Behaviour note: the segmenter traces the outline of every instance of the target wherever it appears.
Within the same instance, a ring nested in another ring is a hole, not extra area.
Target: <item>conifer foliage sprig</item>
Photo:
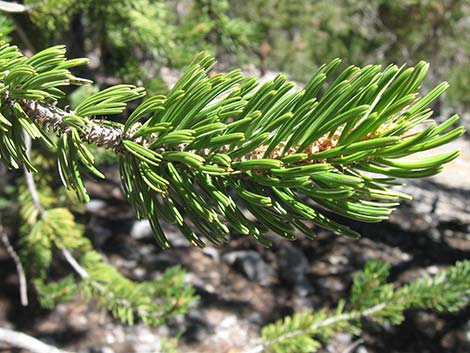
[[[174,315],[186,313],[190,304],[197,299],[193,288],[185,282],[185,272],[180,266],[167,269],[159,279],[136,282],[125,277],[106,261],[104,257],[92,248],[91,243],[84,233],[84,227],[76,223],[73,215],[53,194],[47,184],[36,190],[35,185],[20,189],[20,213],[22,224],[20,231],[21,257],[27,269],[27,274],[32,280],[37,291],[41,306],[52,309],[59,303],[72,299],[78,292],[89,299],[95,299],[112,313],[114,317],[131,326],[139,319],[148,325],[159,325]],[[62,252],[71,267],[79,276],[76,278],[71,274],[54,281],[50,279],[53,268],[53,260],[55,252]],[[36,193],[40,204],[33,200]],[[72,257],[72,252],[78,256],[79,261]],[[64,195],[59,190],[54,195]]]
[[[439,125],[431,120],[432,112],[428,107],[448,86],[444,82],[423,96],[418,93],[429,66],[423,62],[408,68],[391,65],[382,70],[380,66],[348,67],[338,72],[339,59],[318,68],[304,89],[298,90],[282,74],[260,86],[255,78],[247,78],[238,70],[225,74],[210,75],[215,59],[204,55],[198,56],[168,94],[144,98],[145,91],[130,85],[115,85],[86,98],[73,112],[57,108],[56,101],[64,95],[60,86],[89,83],[72,75],[68,69],[86,63],[84,59],[66,60],[64,47],[52,47],[27,58],[14,47],[5,44],[0,47],[0,91],[1,95],[0,150],[2,160],[13,169],[24,163],[30,170],[35,169],[24,153],[23,129],[33,138],[50,147],[57,146],[60,176],[65,185],[76,193],[83,202],[88,200],[81,173],[103,177],[94,164],[94,158],[87,148],[88,142],[118,152],[121,177],[126,195],[139,218],[148,218],[159,245],[165,248],[170,245],[160,225],[162,220],[176,225],[184,236],[195,245],[204,246],[204,238],[218,244],[227,240],[231,229],[254,237],[267,247],[270,243],[265,234],[270,231],[292,240],[298,230],[314,238],[311,223],[332,231],[354,237],[360,236],[357,232],[327,217],[322,210],[365,222],[378,222],[387,218],[400,200],[410,197],[390,188],[398,178],[422,178],[440,173],[443,165],[457,157],[458,151],[412,160],[403,157],[446,144],[465,133],[462,127],[453,128],[459,117],[454,116]],[[104,117],[124,112],[128,101],[145,98],[123,124],[111,122]],[[58,141],[54,143],[47,131],[57,133]]]
[[[400,324],[404,319],[404,311],[411,309],[428,309],[440,312],[455,312],[468,305],[470,301],[470,285],[468,281],[470,274],[470,261],[462,261],[433,277],[423,277],[416,280],[399,288],[394,288],[393,284],[386,282],[389,272],[390,266],[384,262],[370,261],[366,265],[363,271],[354,278],[350,306],[346,308],[346,303],[342,300],[334,311],[323,309],[313,312],[296,313],[283,319],[264,327],[262,331],[262,342],[243,353],[259,353],[263,352],[284,353],[307,353],[316,352],[321,346],[323,342],[328,342],[337,332],[349,332],[359,336],[361,332],[361,319],[367,319],[380,323],[389,322],[393,324]]]

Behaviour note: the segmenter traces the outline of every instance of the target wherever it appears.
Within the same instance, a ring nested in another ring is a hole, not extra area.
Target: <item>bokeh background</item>
[[[431,69],[426,84],[430,86],[447,79],[452,85],[437,109],[437,113],[448,110],[463,112],[470,107],[468,88],[470,84],[470,2],[466,0],[337,0],[165,0],[25,0],[24,4],[32,7],[25,14],[0,15],[0,29],[8,39],[33,52],[54,44],[66,44],[71,56],[84,56],[93,58],[92,65],[84,72],[101,84],[111,80],[122,80],[132,83],[143,83],[148,89],[165,90],[160,73],[163,68],[183,68],[202,49],[218,57],[220,70],[242,67],[261,77],[270,70],[282,71],[298,82],[306,82],[313,70],[321,64],[337,57],[341,58],[344,65],[388,64],[392,63],[413,65],[422,60],[429,62]]]

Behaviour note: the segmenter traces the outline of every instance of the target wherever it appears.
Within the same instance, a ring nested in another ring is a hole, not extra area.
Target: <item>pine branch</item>
[[[90,275],[85,268],[83,268],[73,256],[68,249],[62,247],[61,251],[66,260],[79,276],[84,280],[88,280],[90,286],[92,287],[99,293],[100,297],[115,301],[120,305],[130,310],[134,310],[133,305],[126,300],[121,298],[116,298],[116,295],[112,292],[106,289],[100,282],[93,279],[90,280]],[[153,314],[149,312],[140,308],[137,308],[137,312],[139,316],[144,317],[148,317]],[[162,315],[158,315],[162,318],[164,317],[163,313]]]
[[[406,70],[392,65],[382,70],[379,66],[349,67],[338,74],[322,95],[320,90],[341,61],[335,60],[319,68],[303,90],[295,90],[282,74],[258,88],[255,79],[245,77],[238,71],[208,77],[215,60],[203,55],[198,57],[167,96],[148,97],[135,109],[124,124],[114,123],[103,117],[122,113],[130,102],[146,95],[143,89],[128,85],[113,86],[88,97],[72,111],[60,110],[54,103],[65,94],[58,88],[64,85],[88,83],[71,75],[68,69],[84,63],[84,59],[66,60],[64,47],[52,47],[27,59],[14,48],[4,45],[0,50],[0,58],[5,58],[0,101],[4,117],[1,122],[0,156],[13,169],[24,163],[29,170],[35,169],[23,151],[24,140],[14,132],[24,128],[31,137],[57,150],[60,176],[65,186],[75,191],[82,202],[89,201],[81,172],[100,178],[105,177],[95,166],[94,157],[87,147],[88,142],[118,152],[121,178],[125,193],[138,218],[148,218],[159,245],[165,248],[170,245],[160,224],[162,220],[176,225],[193,245],[204,246],[203,237],[218,245],[228,240],[231,229],[252,236],[266,246],[271,245],[266,233],[273,232],[293,241],[299,232],[314,238],[313,224],[337,233],[358,237],[357,232],[327,217],[322,210],[365,222],[379,222],[388,218],[401,199],[409,199],[408,195],[393,190],[397,178],[422,178],[438,174],[445,164],[458,157],[458,151],[412,161],[401,159],[415,153],[441,146],[461,136],[465,129],[452,127],[459,120],[457,115],[439,125],[432,123],[417,132],[409,133],[410,129],[429,122],[432,112],[427,106],[446,90],[447,83],[441,84],[421,98],[418,91],[429,67],[424,62]],[[58,135],[57,145],[48,137],[47,129]],[[247,211],[255,218],[255,222],[245,215]]]
[[[346,323],[363,318],[367,318],[381,311],[387,307],[387,303],[380,303],[363,311],[354,311],[334,316],[329,317],[323,321],[318,322],[311,325],[306,328],[292,331],[282,334],[275,338],[269,340],[261,341],[256,344],[248,350],[242,352],[244,353],[261,353],[277,345],[283,344],[287,341],[293,340],[306,335],[312,336],[320,331],[329,327],[333,327],[341,323]]]
[[[318,350],[323,342],[327,341],[337,333],[343,331],[348,331],[357,335],[361,332],[360,319],[370,319],[381,323],[388,321],[393,324],[398,324],[404,320],[403,311],[410,309],[430,309],[440,312],[454,312],[468,305],[470,301],[470,285],[467,280],[470,273],[470,261],[457,262],[455,265],[440,273],[433,278],[424,277],[395,290],[392,284],[387,284],[385,280],[388,276],[389,266],[382,263],[371,261],[366,266],[365,270],[354,278],[350,311],[344,311],[344,301],[340,303],[334,312],[323,309],[313,313],[296,313],[263,328],[262,333],[263,338],[243,353],[259,353],[263,352],[288,353],[310,353]]]
[[[125,300],[120,298],[116,298],[114,294],[108,290],[96,280],[91,279],[89,282],[92,287],[96,289],[100,296],[111,299],[111,300],[115,300],[121,305],[128,309],[133,310],[133,306],[129,302]],[[70,265],[80,277],[84,280],[88,280],[90,276],[88,272],[83,268],[73,256],[68,249],[62,247],[61,251],[64,257]],[[142,309],[137,309],[138,314],[141,316],[148,316],[152,314]]]

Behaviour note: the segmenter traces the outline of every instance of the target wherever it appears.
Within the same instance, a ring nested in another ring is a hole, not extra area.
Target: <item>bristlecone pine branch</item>
[[[340,60],[321,66],[302,90],[297,90],[282,74],[260,86],[254,78],[247,78],[238,70],[226,74],[208,75],[214,64],[212,57],[201,55],[197,57],[168,95],[145,97],[145,89],[127,85],[113,86],[88,97],[72,111],[57,107],[57,100],[64,96],[60,86],[90,83],[72,75],[68,69],[86,63],[86,59],[66,60],[63,46],[52,47],[27,58],[13,46],[4,43],[0,48],[0,154],[3,162],[13,169],[25,164],[30,170],[35,170],[25,153],[22,129],[49,148],[57,150],[59,170],[62,182],[85,202],[88,198],[80,172],[103,177],[94,164],[94,157],[86,145],[91,143],[118,152],[121,177],[125,193],[139,218],[148,218],[160,247],[170,246],[159,223],[163,221],[175,224],[193,245],[204,246],[203,237],[217,244],[228,239],[230,228],[242,234],[251,235],[267,247],[270,243],[265,234],[270,231],[294,240],[297,230],[313,238],[312,223],[332,231],[354,237],[360,234],[325,216],[322,209],[365,222],[378,222],[387,218],[399,201],[410,197],[390,188],[397,178],[421,178],[440,173],[443,165],[457,157],[458,151],[411,161],[403,157],[448,143],[465,133],[462,127],[452,128],[458,119],[456,115],[439,125],[431,120],[432,112],[428,107],[447,88],[447,83],[440,84],[426,95],[420,97],[419,90],[429,66],[423,62],[412,68],[369,66],[362,68],[351,66],[334,75]],[[124,112],[130,100],[143,100],[123,124],[112,122],[104,117]]]
[[[404,314],[407,309],[419,309],[432,310],[438,312],[455,312],[469,306],[470,298],[470,284],[468,280],[470,273],[470,261],[461,261],[432,277],[424,276],[399,288],[394,288],[393,284],[387,282],[390,265],[375,261],[370,261],[366,264],[365,269],[354,277],[350,302],[347,306],[344,301],[340,301],[336,309],[330,310],[325,308],[311,312],[298,312],[268,325],[262,329],[262,338],[256,345],[243,351],[243,353],[259,353],[263,352],[282,353],[311,353],[316,352],[321,348],[322,342],[329,342],[338,332],[348,332],[355,335],[360,335],[362,331],[361,324],[361,319],[368,319],[380,324],[386,323],[396,325],[403,322],[405,318]]]

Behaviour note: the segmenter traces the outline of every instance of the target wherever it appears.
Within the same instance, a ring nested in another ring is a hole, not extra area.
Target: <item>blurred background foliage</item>
[[[448,113],[452,110],[463,112],[470,107],[470,95],[467,89],[470,85],[470,1],[466,0],[295,0],[53,0],[25,0],[23,4],[32,6],[26,13],[0,15],[0,30],[7,39],[30,51],[36,51],[58,43],[66,43],[70,55],[92,58],[91,66],[79,74],[93,78],[100,84],[109,84],[123,81],[144,85],[153,93],[165,91],[165,82],[160,78],[161,68],[182,68],[202,49],[218,57],[221,72],[238,65],[258,75],[265,75],[269,70],[282,71],[298,82],[305,82],[314,68],[336,57],[343,58],[343,65],[387,64],[392,63],[413,65],[422,59],[431,63],[431,72],[427,82],[430,87],[443,80],[449,80],[451,88],[436,109],[438,113]]]

